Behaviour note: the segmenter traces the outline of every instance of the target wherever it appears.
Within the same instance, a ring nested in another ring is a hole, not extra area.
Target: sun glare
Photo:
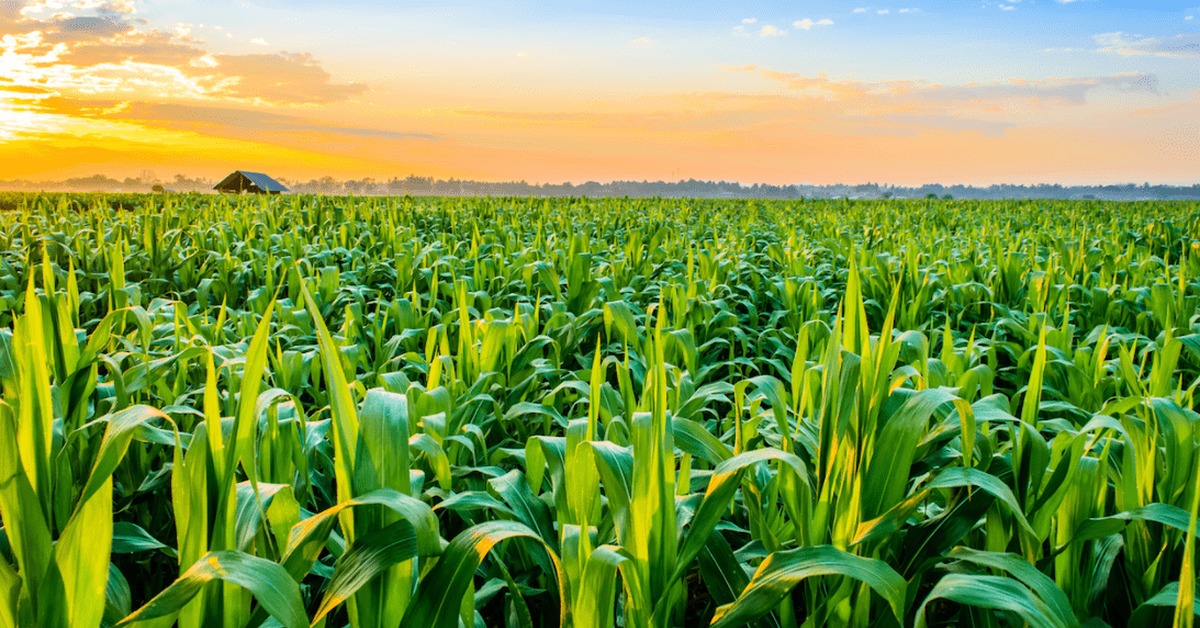
[[[40,112],[26,104],[16,103],[0,97],[0,141],[9,141],[25,137],[54,132],[58,126],[54,121],[54,116]]]

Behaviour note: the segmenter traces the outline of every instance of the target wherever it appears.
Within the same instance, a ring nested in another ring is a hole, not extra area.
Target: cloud
[[[1047,117],[1059,114],[1073,118],[1079,113],[1068,114],[1066,108],[1088,107],[1090,94],[1101,91],[1159,96],[1157,76],[1150,74],[1121,74],[1091,77],[1053,78],[1039,80],[1015,79],[1000,82],[942,85],[920,80],[902,80],[873,82],[834,79],[824,75],[806,75],[749,65],[727,68],[728,71],[753,73],[784,88],[777,103],[791,103],[773,108],[779,120],[795,120],[803,113],[844,135],[866,135],[875,134],[909,136],[932,130],[950,133],[972,133],[998,138],[1025,124],[1038,124]]]
[[[1032,102],[1047,101],[1078,105],[1085,104],[1088,94],[1100,89],[1108,89],[1125,93],[1159,94],[1157,75],[1142,73],[1126,73],[1099,77],[1055,78],[1040,80],[1012,79],[1004,83],[970,84],[949,87],[919,86],[916,91],[933,99],[954,102],[1001,100],[1024,100]]]
[[[35,16],[49,11],[58,12],[73,10],[88,10],[103,13],[130,14],[136,13],[136,7],[133,0],[77,0],[73,1],[63,0],[35,0],[28,2],[21,2],[17,0],[9,4],[24,5],[19,12],[26,16]]]
[[[862,122],[891,135],[910,136],[932,129],[959,133],[975,133],[989,137],[1001,137],[1010,129],[1017,126],[1010,122],[974,119],[945,114],[891,114],[873,118],[861,118]]]
[[[1103,110],[1104,106],[1089,102],[1088,95],[1102,91],[1140,93],[1159,98],[1155,76],[1138,74],[1032,80],[1015,79],[996,83],[940,85],[920,80],[878,81],[839,80],[822,75],[812,76],[749,65],[724,68],[730,72],[755,74],[781,89],[753,92],[710,92],[663,94],[614,102],[594,102],[521,110],[457,108],[443,114],[469,120],[482,120],[485,127],[517,129],[521,132],[575,137],[580,134],[637,134],[640,138],[688,136],[732,147],[743,137],[897,138],[962,136],[980,138],[1003,138],[1060,120],[1076,120]],[[462,128],[480,123],[464,122]]]
[[[367,90],[365,85],[355,83],[347,84],[332,83],[330,74],[324,70],[312,55],[305,53],[268,53],[243,55],[214,55],[217,65],[214,69],[222,78],[222,93],[235,98],[255,99],[269,102],[315,104],[345,100],[361,94]]]
[[[812,29],[814,26],[821,27],[833,26],[834,22],[830,19],[822,19],[814,21],[810,18],[805,18],[792,23],[794,28],[807,31]]]
[[[764,24],[756,30],[748,30],[748,27],[753,27],[759,23],[758,18],[744,18],[739,25],[733,27],[733,33],[742,36],[746,36],[753,34],[763,38],[770,38],[786,36],[788,31],[771,24]]]
[[[269,43],[265,39],[260,37],[255,38],[251,39],[251,43],[255,45],[264,46],[269,46]]]
[[[122,20],[107,16],[91,16],[77,17],[71,16],[56,20],[58,31],[64,33],[86,33],[100,37],[109,37],[130,31],[130,25]]]
[[[1173,37],[1147,37],[1119,32],[1096,35],[1094,39],[1099,47],[1098,51],[1126,56],[1189,57],[1200,56],[1200,33],[1179,34]]]
[[[967,104],[994,104],[1005,101],[1023,101],[1035,103],[1085,104],[1088,93],[1105,88],[1120,92],[1158,94],[1158,80],[1155,74],[1133,73],[1094,77],[1052,78],[1042,80],[1012,79],[1006,82],[974,83],[947,86],[915,80],[886,81],[873,83],[849,80],[833,80],[824,75],[811,76],[762,68],[751,65],[737,70],[756,72],[764,78],[783,85],[790,90],[824,98],[854,98],[862,100],[873,99],[880,102],[910,100],[959,106]]]
[[[174,25],[170,30],[155,27],[136,15],[136,5],[130,0],[39,0],[29,3],[0,0],[0,34],[0,55],[5,55],[4,74],[24,84],[36,84],[67,97],[103,97],[172,100],[186,99],[284,104],[320,104],[353,98],[366,92],[363,84],[337,83],[312,55],[289,52],[253,55],[212,54],[204,41],[193,36],[189,25]],[[260,37],[252,43],[267,45]]]
[[[645,47],[650,46],[656,43],[653,39],[647,36],[641,36],[636,38],[629,41],[630,44],[637,47]]]
[[[342,126],[323,123],[301,117],[247,109],[162,103],[153,103],[52,99],[45,103],[47,110],[79,117],[89,117],[138,122],[160,128],[197,132],[229,138],[259,140],[269,137],[273,139],[284,139],[300,134],[316,134],[333,137],[350,138],[354,137],[390,140],[438,140],[437,135],[403,132],[365,127]]]

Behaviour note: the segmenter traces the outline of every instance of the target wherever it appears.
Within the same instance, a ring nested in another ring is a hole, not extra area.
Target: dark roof
[[[234,190],[239,191],[256,189],[261,192],[276,193],[290,191],[286,187],[266,174],[239,170],[233,172],[214,187],[214,189]]]

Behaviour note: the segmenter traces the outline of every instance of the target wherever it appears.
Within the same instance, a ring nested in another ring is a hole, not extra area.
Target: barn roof
[[[214,189],[235,189],[240,191],[247,187],[247,183],[263,192],[274,193],[290,191],[286,187],[266,174],[241,170],[237,170],[232,173],[214,187]]]

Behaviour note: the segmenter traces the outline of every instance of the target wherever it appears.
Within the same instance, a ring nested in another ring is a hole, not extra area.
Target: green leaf
[[[1130,521],[1148,521],[1158,523],[1187,534],[1194,518],[1186,511],[1173,505],[1158,503],[1152,503],[1136,509],[1105,517],[1088,519],[1080,524],[1069,543],[1080,542],[1098,539],[1123,531]],[[1194,537],[1200,535],[1193,527],[1190,531]]]
[[[113,524],[112,553],[117,554],[133,553],[163,549],[170,550],[168,546],[154,538],[139,525],[129,522],[118,522]],[[169,553],[173,554],[173,549]]]
[[[347,509],[372,505],[385,507],[409,522],[416,536],[418,545],[418,555],[425,556],[437,554],[440,548],[437,519],[430,507],[419,500],[389,489],[380,489],[333,506],[296,524],[291,530],[288,546],[282,563],[287,571],[297,582],[306,576],[324,548],[339,514]]]
[[[105,609],[103,620],[105,624],[115,624],[132,611],[132,594],[128,582],[115,565],[109,564],[109,576],[106,587],[105,596]]]
[[[272,503],[275,496],[281,492],[291,492],[291,486],[286,484],[276,484],[258,483],[256,488],[249,481],[239,483],[236,487],[235,536],[235,549],[242,551],[248,551],[255,538],[267,510]]]
[[[927,625],[926,606],[934,600],[943,599],[965,605],[1015,613],[1026,625],[1052,628],[1066,628],[1079,625],[1073,618],[1068,623],[1056,616],[1036,594],[1015,579],[997,576],[949,573],[940,580],[917,610],[915,627],[922,628]]]
[[[388,570],[392,566],[417,556],[420,548],[413,526],[409,521],[402,519],[390,525],[363,534],[351,544],[338,560],[322,601],[313,619],[314,624],[322,620],[329,612],[348,599],[362,587]]]
[[[649,620],[649,607],[641,596],[642,588],[636,567],[628,553],[616,546],[604,545],[593,550],[585,568],[573,615],[576,627],[583,628],[609,628],[614,626],[614,608],[617,577],[618,572],[623,582],[625,600],[623,605],[627,616],[637,618],[633,624],[626,621],[626,625],[637,625]]]
[[[531,529],[535,530],[548,547],[556,548],[558,544],[557,534],[554,527],[554,518],[549,508],[533,494],[523,474],[518,470],[513,470],[500,477],[488,480],[488,486],[516,515],[519,521]]]
[[[208,553],[164,590],[140,608],[122,620],[118,626],[135,626],[161,618],[172,618],[211,581],[219,580],[231,583],[248,590],[267,612],[287,628],[304,628],[309,625],[298,585],[279,564],[238,551],[226,550]]]
[[[877,517],[891,508],[904,498],[910,478],[910,473],[916,454],[917,446],[929,425],[929,420],[935,410],[944,404],[955,401],[955,396],[941,389],[927,389],[911,395],[898,410],[886,418],[879,433],[876,448],[867,467],[863,481],[863,516],[867,518]]]
[[[341,351],[325,324],[320,309],[306,289],[302,289],[302,296],[316,329],[321,368],[327,383],[333,428],[334,466],[338,501],[345,501],[353,496],[353,479],[356,466],[356,451],[359,435],[358,413],[341,360]],[[352,530],[346,530],[347,536],[352,539]],[[345,522],[347,528],[350,522]]]
[[[0,628],[16,628],[19,624],[20,617],[18,608],[19,598],[22,586],[22,580],[16,571],[8,564],[4,558],[0,558]]]
[[[1172,582],[1163,587],[1164,588],[1141,604],[1130,617],[1128,626],[1148,626],[1154,622],[1155,609],[1166,608],[1173,608],[1176,612],[1175,624],[1180,624],[1179,617],[1181,609],[1177,604],[1180,594],[1180,583]],[[1200,604],[1194,601],[1191,607],[1193,622],[1195,617],[1200,616]],[[1186,613],[1186,609],[1181,612]]]
[[[1053,579],[1040,572],[1024,558],[1015,554],[980,551],[963,547],[952,550],[948,557],[982,566],[1005,571],[1012,577],[1035,593],[1059,622],[1065,625],[1069,625],[1075,622],[1074,613],[1065,593],[1057,587]]]
[[[927,486],[932,489],[941,488],[964,487],[970,486],[980,489],[996,498],[1007,507],[1020,526],[1030,534],[1034,534],[1033,530],[1023,513],[1011,489],[994,476],[974,468],[969,468],[952,467],[941,472],[935,480]]]
[[[533,539],[545,549],[555,568],[560,600],[560,624],[566,625],[567,619],[562,569],[558,558],[536,532],[519,523],[504,521],[491,521],[474,526],[455,536],[432,569],[420,582],[411,605],[399,625],[406,626],[421,626],[431,628],[458,628],[460,605],[472,583],[475,572],[486,555],[501,541],[516,538]]]
[[[764,560],[746,588],[734,602],[718,608],[712,622],[713,628],[737,626],[753,621],[773,611],[795,586],[808,577],[831,575],[847,577],[865,583],[888,603],[894,617],[899,620],[904,616],[907,588],[905,580],[883,561],[855,556],[830,546],[814,546],[772,553]]]
[[[744,469],[766,461],[778,461],[781,466],[793,470],[805,486],[812,482],[807,469],[799,457],[773,448],[764,448],[738,455],[723,462],[713,471],[707,490],[694,516],[679,551],[677,561],[671,579],[678,580],[683,574],[708,541],[710,535],[722,518],[734,497]]]
[[[145,405],[134,406],[97,420],[93,424],[103,422],[107,424],[97,457],[88,481],[81,494],[79,504],[86,502],[113,473],[125,455],[137,429],[147,422],[157,419],[163,419],[170,422],[169,418],[159,410]]]

